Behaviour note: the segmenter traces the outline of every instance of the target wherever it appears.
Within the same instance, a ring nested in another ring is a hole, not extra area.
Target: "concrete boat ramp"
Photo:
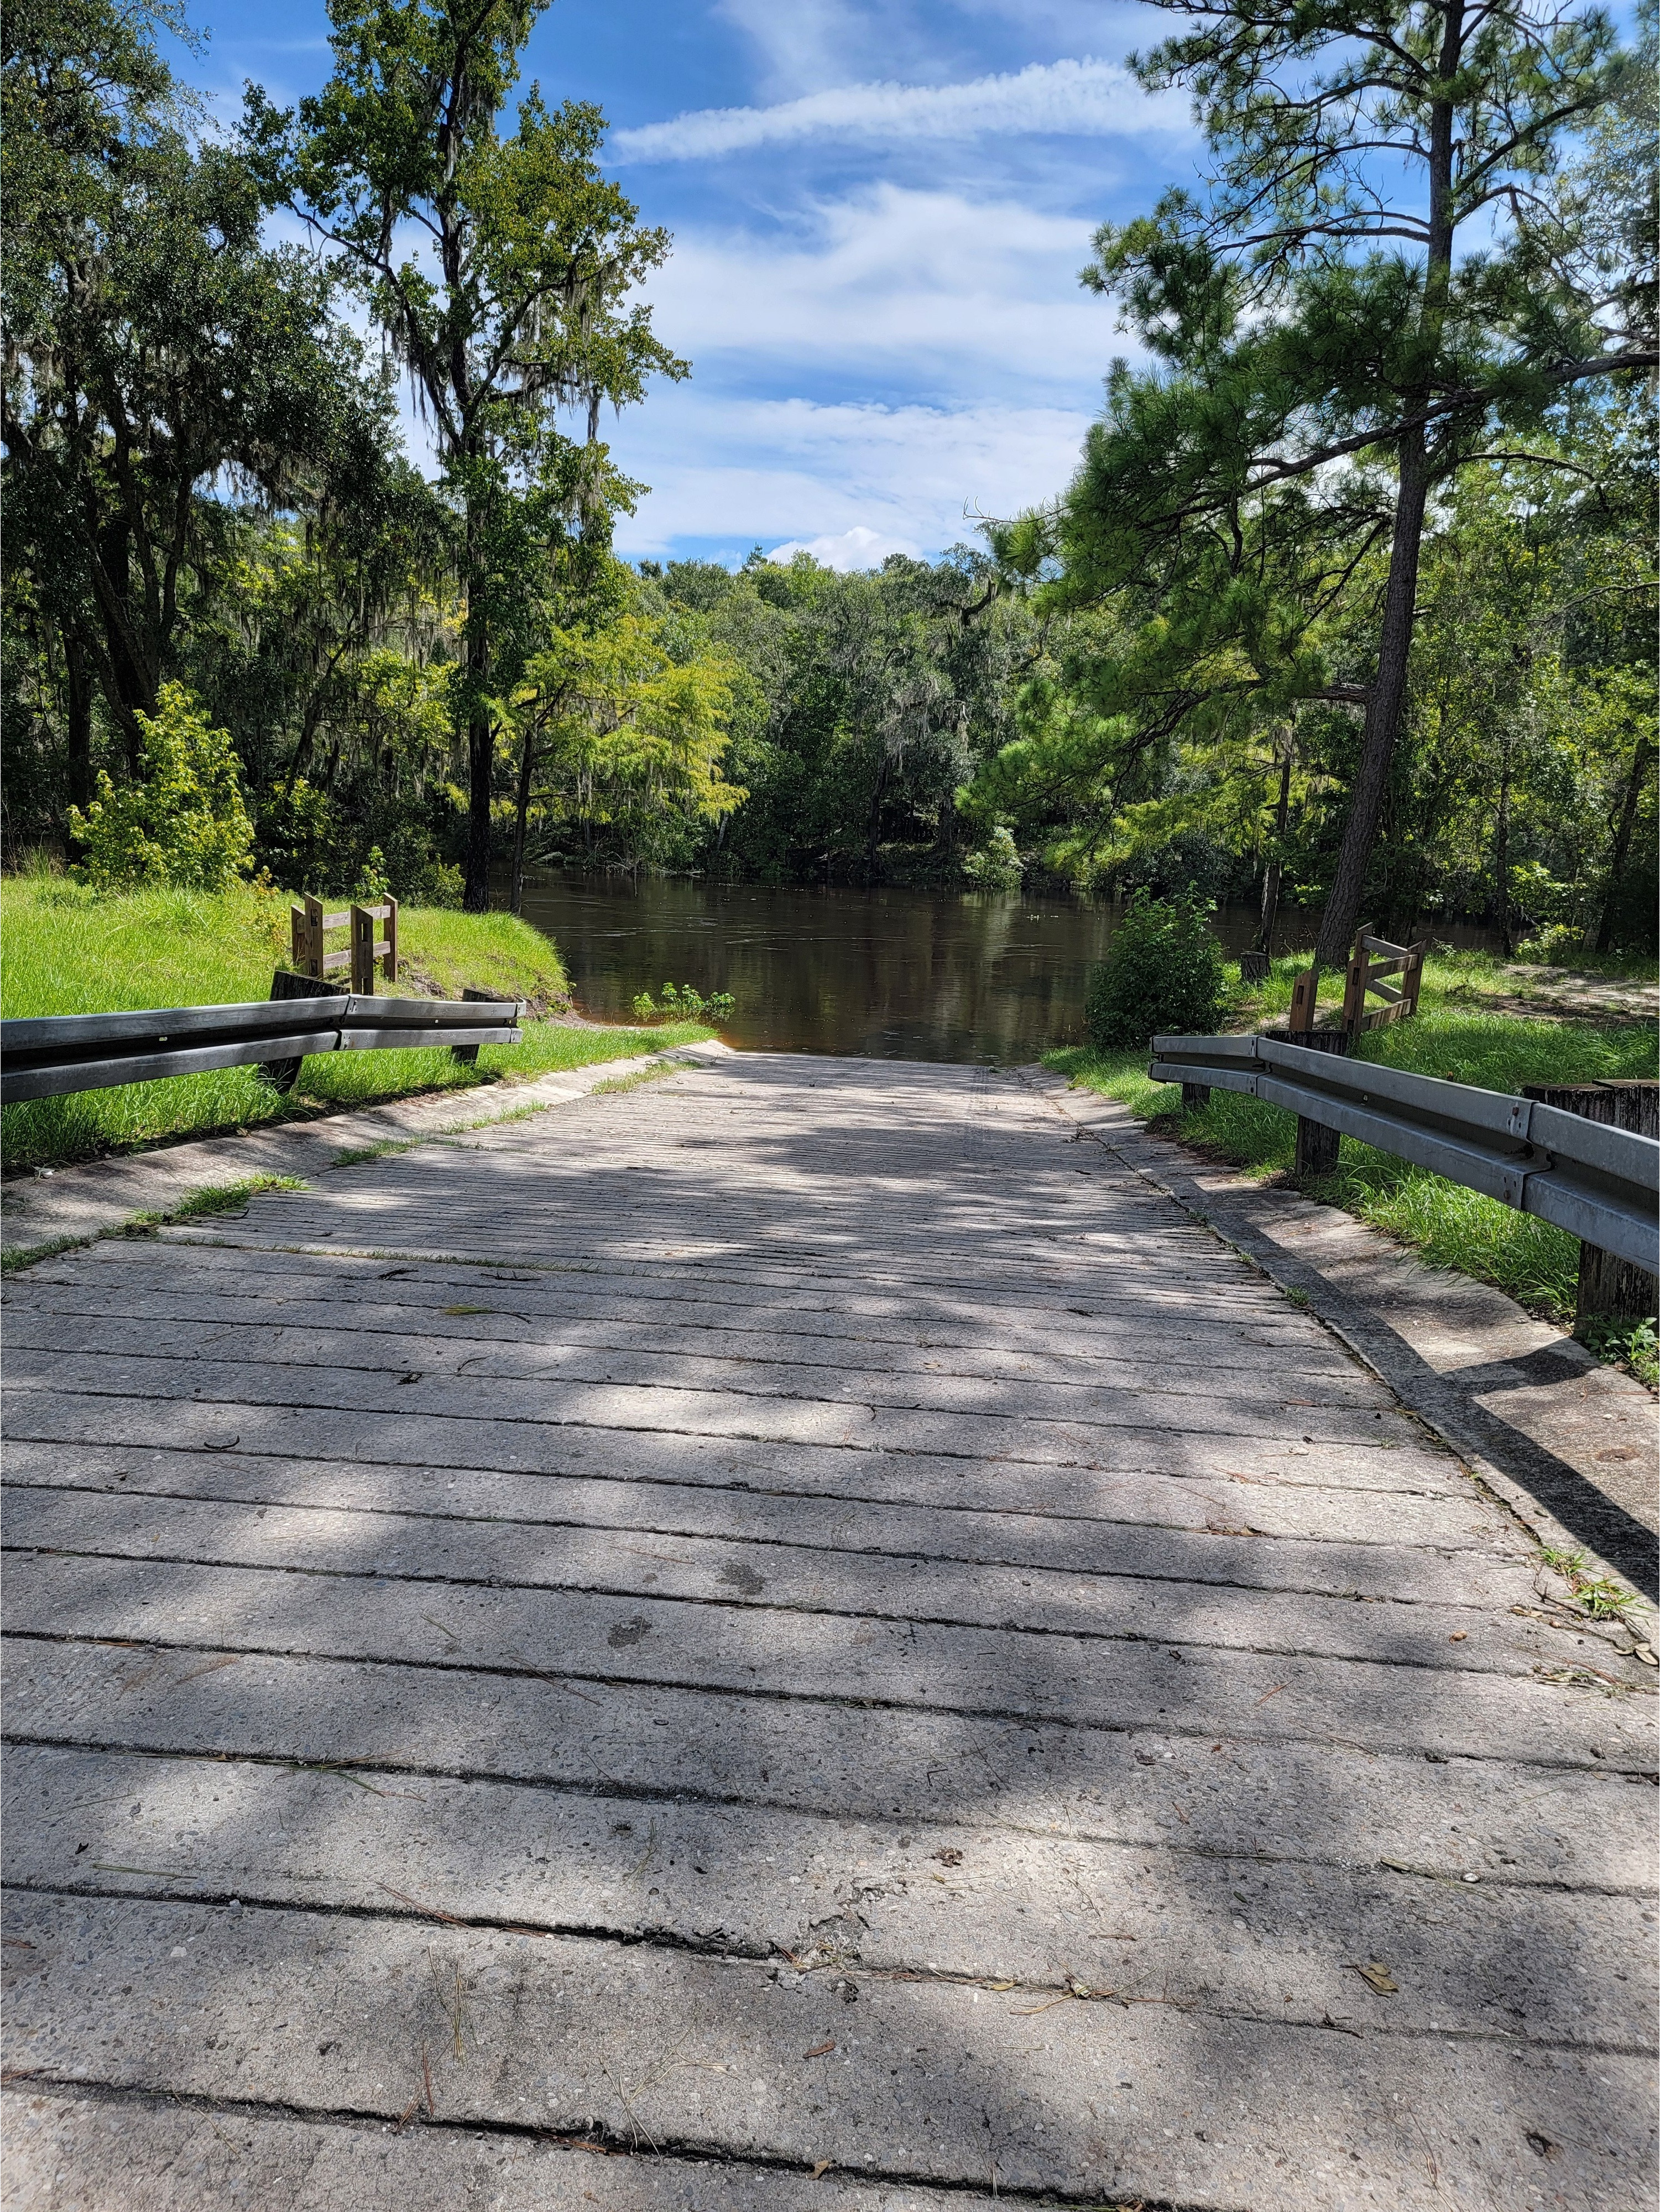
[[[1653,1673],[1573,1607],[1514,1518],[1329,1331],[1109,1146],[1077,1135],[1032,1080],[964,1067],[730,1054],[469,1136],[350,1164],[223,1218],[55,1256],[9,1291],[6,2204],[94,2212],[436,2212],[595,2205],[608,2212],[960,2212],[995,2204],[1643,2212],[1654,2191]]]

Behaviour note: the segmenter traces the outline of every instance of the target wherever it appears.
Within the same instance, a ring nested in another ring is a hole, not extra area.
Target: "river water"
[[[775,888],[557,872],[526,884],[524,916],[556,941],[580,1010],[599,1020],[627,1020],[635,994],[667,982],[731,993],[739,1003],[721,1033],[733,1046],[913,1060],[1019,1063],[1053,1045],[1080,1040],[1087,970],[1101,957],[1122,908],[1061,899],[970,896],[905,890]],[[1250,945],[1257,915],[1243,905],[1218,912],[1218,930],[1231,956]],[[1280,950],[1312,945],[1316,916],[1295,911],[1282,917]]]

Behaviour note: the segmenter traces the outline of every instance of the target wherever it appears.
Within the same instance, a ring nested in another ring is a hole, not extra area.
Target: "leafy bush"
[[[736,1000],[729,993],[715,993],[705,1000],[690,983],[678,988],[671,982],[665,982],[660,990],[661,1006],[654,1001],[648,991],[637,994],[632,1001],[632,1011],[640,1020],[666,1018],[684,1022],[706,1018],[719,1022],[734,1012]]]
[[[98,890],[114,890],[144,884],[171,884],[218,893],[249,871],[253,843],[252,824],[244,803],[236,758],[228,731],[213,728],[189,691],[175,682],[161,686],[155,715],[137,714],[143,741],[143,780],[118,791],[106,774],[100,772],[98,793],[85,812],[69,809],[70,830],[82,848],[82,866],[87,879]]]
[[[1581,927],[1566,923],[1554,923],[1517,945],[1517,958],[1525,963],[1559,966],[1572,966],[1584,956],[1584,933]]]
[[[1105,958],[1092,969],[1086,992],[1085,1017],[1091,1043],[1097,1051],[1145,1047],[1157,1033],[1205,1034],[1213,1029],[1224,1000],[1225,981],[1221,947],[1208,923],[1209,906],[1192,894],[1171,902],[1157,901],[1144,890],[1136,892],[1110,941]]]
[[[964,873],[971,888],[977,891],[1000,893],[1018,890],[1022,877],[1022,866],[1011,830],[1001,823],[993,829],[983,848],[970,852],[964,860]]]

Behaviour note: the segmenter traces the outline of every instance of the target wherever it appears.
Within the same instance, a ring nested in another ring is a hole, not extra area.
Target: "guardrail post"
[[[484,989],[465,987],[460,995],[464,1002],[478,1003],[518,1003],[505,994]],[[474,1045],[455,1045],[451,1048],[453,1059],[460,1065],[474,1066],[477,1063],[480,1047]]]
[[[1299,1115],[1297,1120],[1294,1174],[1298,1177],[1320,1177],[1334,1172],[1338,1164],[1341,1139],[1339,1131]],[[1307,1049],[1344,1056],[1347,1051],[1350,1039],[1345,1030],[1298,1032],[1294,1026],[1283,1041]],[[1312,1012],[1312,994],[1308,1004]]]
[[[1191,1083],[1183,1082],[1182,1088],[1183,1111],[1202,1109],[1209,1104],[1212,1094],[1211,1086],[1201,1083]]]
[[[274,1002],[317,997],[337,997],[345,995],[343,987],[307,975],[278,969],[274,973],[270,996]],[[286,1096],[295,1087],[303,1063],[302,1058],[294,1057],[257,1063],[260,1075],[278,1092]],[[300,908],[292,909],[297,924],[304,918]]]
[[[1582,1242],[1576,1299],[1575,1335],[1583,1339],[1591,1320],[1639,1321],[1654,1317],[1660,1304],[1660,1283],[1653,1273],[1594,1244]],[[1525,1085],[1522,1095],[1532,1100],[1607,1125],[1660,1138],[1660,1082],[1632,1079],[1571,1086]]]

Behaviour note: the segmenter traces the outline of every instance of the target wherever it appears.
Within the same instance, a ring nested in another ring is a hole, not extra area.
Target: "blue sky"
[[[973,535],[975,514],[1006,514],[1054,494],[1068,477],[1111,356],[1124,348],[1110,308],[1076,283],[1095,224],[1146,209],[1167,181],[1191,177],[1199,148],[1181,100],[1147,98],[1122,69],[1123,55],[1169,25],[1158,9],[1061,0],[557,0],[536,24],[523,71],[550,97],[595,100],[612,126],[605,165],[676,246],[649,291],[661,336],[694,364],[688,384],[661,386],[606,428],[618,463],[653,489],[617,538],[625,555],[741,559],[750,548],[804,545],[838,566],[866,566],[892,550],[931,555]],[[185,70],[231,115],[250,77],[284,104],[319,83],[329,70],[325,9],[316,0],[192,0],[192,17],[210,42]]]

